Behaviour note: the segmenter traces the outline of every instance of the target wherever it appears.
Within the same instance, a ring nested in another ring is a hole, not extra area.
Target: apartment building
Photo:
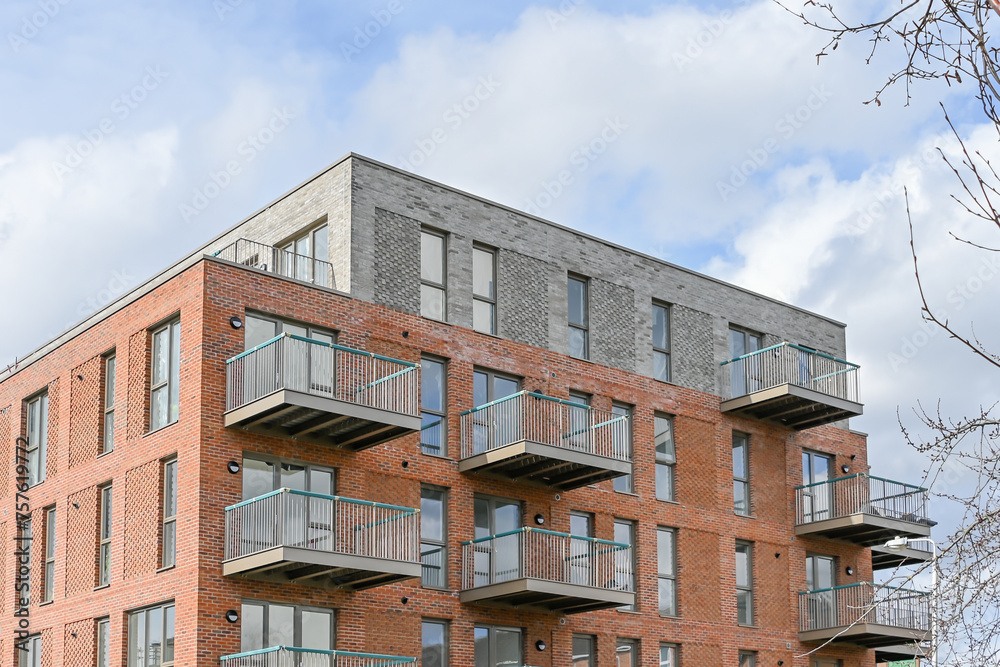
[[[927,552],[884,547],[891,538],[929,536],[925,489],[871,475],[864,436],[848,426],[861,413],[859,368],[847,360],[844,324],[351,154],[0,374],[0,544],[0,665],[296,667],[468,666],[742,666],[860,667],[910,656],[929,633],[928,595],[873,584],[874,570],[927,561]]]

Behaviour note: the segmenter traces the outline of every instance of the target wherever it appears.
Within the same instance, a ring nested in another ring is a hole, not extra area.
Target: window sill
[[[102,590],[107,589],[110,587],[110,583],[94,587],[93,591],[98,591]]]
[[[640,497],[638,493],[631,491],[622,491],[615,489],[613,489],[614,492],[623,495],[631,496],[636,498]]]
[[[420,451],[421,455],[431,458],[456,463],[457,461],[453,458],[449,456],[441,454],[435,454],[423,451]]]
[[[38,604],[38,607],[43,607],[47,606],[52,605],[54,604],[54,600],[50,600],[48,601],[42,602]]]
[[[616,612],[621,613],[641,616],[642,612],[638,610],[631,610],[617,609]]]
[[[147,437],[161,432],[179,423],[179,417],[178,420],[165,425],[157,429],[146,432],[142,437]]]
[[[114,453],[114,449],[108,450],[110,451],[100,453],[96,458],[99,459],[106,457]]]
[[[656,500],[659,502],[670,504],[678,505],[682,504],[678,501],[658,498]]]
[[[734,516],[742,518],[755,520],[757,519],[756,515],[750,514],[743,514],[736,512],[734,512]]]
[[[175,569],[176,568],[176,564],[172,564],[172,565],[165,566],[155,570],[155,574],[157,574]]]
[[[680,620],[680,616],[677,614],[669,614],[660,613],[659,618]]]
[[[443,592],[451,594],[453,590],[449,588],[438,587],[428,586],[421,584],[421,589],[431,591]]]

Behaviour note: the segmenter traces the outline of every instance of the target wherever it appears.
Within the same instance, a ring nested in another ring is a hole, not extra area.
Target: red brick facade
[[[805,590],[805,556],[813,552],[836,555],[843,584],[872,579],[869,550],[840,543],[794,537],[794,487],[801,482],[802,448],[826,452],[856,472],[867,470],[865,437],[829,426],[798,432],[720,413],[719,397],[430,320],[222,262],[205,259],[0,384],[0,443],[2,491],[0,593],[0,667],[14,664],[13,439],[24,432],[24,400],[47,386],[50,400],[47,479],[28,493],[38,536],[44,507],[56,506],[55,601],[40,606],[43,540],[33,551],[31,632],[42,632],[46,665],[96,665],[96,619],[109,617],[112,665],[126,665],[127,611],[172,600],[176,606],[176,665],[207,667],[240,650],[240,625],[227,622],[223,614],[248,598],[335,608],[337,649],[419,657],[421,617],[450,620],[450,664],[473,665],[473,626],[482,622],[523,628],[525,665],[568,667],[574,632],[596,636],[597,665],[614,665],[616,637],[639,640],[642,666],[657,666],[660,642],[677,643],[682,666],[737,666],[739,649],[758,651],[758,665],[808,666],[812,658],[795,657],[816,647],[798,643],[798,591]],[[448,592],[421,588],[419,579],[357,592],[223,577],[224,509],[241,499],[241,475],[227,472],[227,461],[242,461],[244,453],[258,453],[335,468],[338,495],[419,508],[421,483],[448,489]],[[447,359],[448,458],[423,455],[415,434],[358,453],[224,428],[227,359],[243,351],[243,331],[230,327],[230,316],[244,317],[249,309],[337,330],[340,344],[415,362],[425,353]],[[566,616],[459,603],[461,542],[473,536],[473,495],[488,494],[522,501],[525,520],[541,513],[550,529],[567,532],[571,509],[594,514],[596,537],[612,539],[615,518],[637,521],[637,613],[609,610]],[[611,481],[566,492],[458,472],[459,413],[471,407],[474,366],[524,377],[523,388],[565,398],[571,389],[591,393],[595,407],[610,409],[612,401],[633,405],[634,495],[614,492]],[[181,326],[180,417],[176,423],[149,434],[150,328],[177,315]],[[655,500],[653,422],[655,411],[674,416],[677,464],[675,504]],[[657,615],[657,526],[678,530],[678,618]],[[177,563],[161,570],[163,460],[177,456],[178,498]],[[755,627],[739,627],[736,622],[734,541],[754,542]],[[732,512],[732,431],[750,434],[752,517]],[[115,451],[101,456],[103,355],[117,353],[117,423]],[[97,590],[100,484],[114,488],[111,584]],[[872,651],[834,645],[817,654],[851,667],[874,665]]]

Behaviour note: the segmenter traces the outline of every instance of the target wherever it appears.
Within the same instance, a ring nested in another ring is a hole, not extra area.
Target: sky
[[[989,229],[974,223],[950,197],[958,187],[936,149],[955,154],[938,101],[943,101],[970,145],[995,154],[998,142],[978,113],[970,85],[927,83],[888,91],[881,105],[867,104],[895,61],[889,52],[865,64],[869,44],[850,41],[820,60],[823,38],[769,0],[703,3],[590,0],[484,3],[431,0],[356,1],[154,0],[140,3],[70,0],[6,0],[0,4],[0,228],[0,284],[5,285],[0,367],[5,367],[344,155],[356,152],[846,322],[849,360],[860,364],[865,415],[851,425],[868,434],[872,474],[919,483],[924,462],[904,445],[897,418],[915,429],[918,404],[958,417],[997,400],[998,386],[983,363],[920,318],[903,196],[907,187],[927,301],[953,324],[1000,350],[995,326],[999,268],[981,251],[951,240],[949,231],[989,245]],[[843,1],[847,12],[862,19],[895,2]],[[931,507],[945,519],[953,510]]]

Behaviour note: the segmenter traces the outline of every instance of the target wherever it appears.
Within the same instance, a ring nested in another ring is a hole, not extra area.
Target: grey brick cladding
[[[413,312],[419,311],[419,229],[422,224],[448,233],[448,323],[472,328],[472,249],[474,241],[499,249],[499,323],[502,337],[565,353],[567,349],[566,273],[574,271],[592,280],[592,356],[594,361],[647,375],[652,371],[651,306],[654,299],[671,305],[673,314],[671,338],[673,383],[717,394],[717,365],[728,358],[728,328],[731,323],[766,334],[769,343],[785,340],[800,343],[846,358],[843,324],[509,208],[356,155],[352,154],[270,204],[110,306],[28,356],[21,368],[170,278],[201,254],[212,252],[241,237],[274,245],[301,229],[324,220],[329,224],[331,257],[339,290],[358,298]]]
[[[548,287],[556,271],[543,261],[505,248],[498,251],[498,315],[500,336],[541,348],[548,348]]]
[[[398,214],[377,208],[374,217],[375,223],[374,238],[375,246],[374,263],[375,301],[396,309],[419,314],[420,304],[420,276],[419,257],[420,227],[419,222]]]
[[[598,363],[634,372],[636,368],[635,356],[636,338],[634,334],[636,330],[635,299],[633,289],[598,279],[591,279],[590,284],[590,311],[591,359]]]

